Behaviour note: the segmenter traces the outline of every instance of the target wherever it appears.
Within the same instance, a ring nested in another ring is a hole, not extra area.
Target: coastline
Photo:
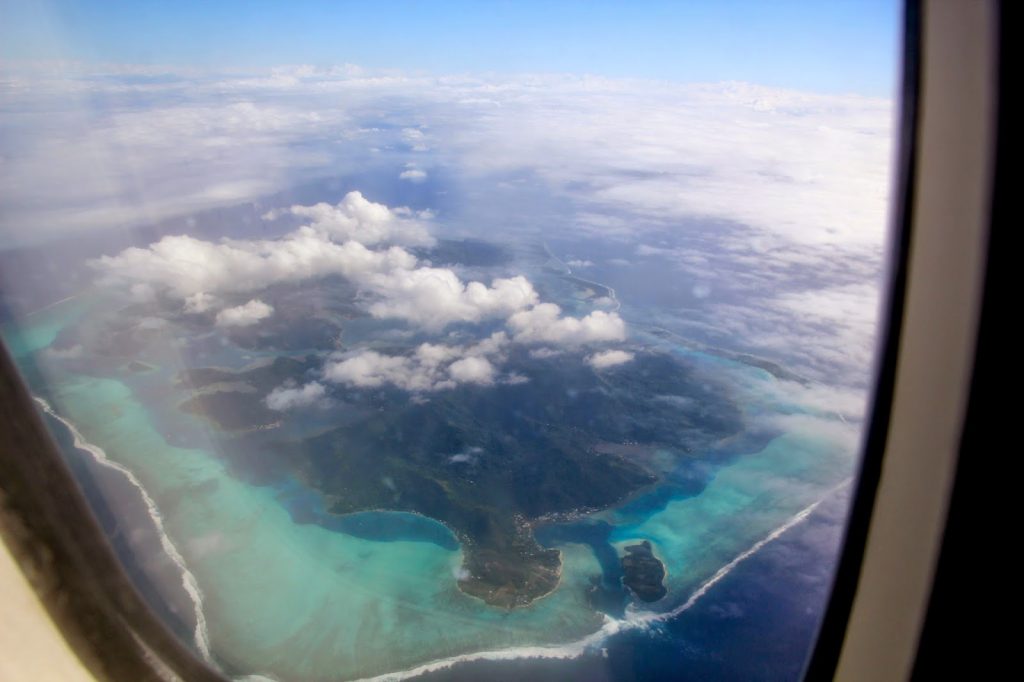
[[[162,516],[155,501],[131,469],[111,459],[101,447],[87,441],[79,429],[71,422],[55,411],[48,401],[38,396],[33,396],[40,409],[67,428],[73,439],[74,447],[86,453],[99,465],[119,473],[137,490],[157,531],[163,551],[178,568],[181,574],[181,586],[188,595],[192,603],[196,625],[193,635],[194,643],[205,662],[223,671],[213,657],[205,614],[203,593],[197,581],[177,547],[166,532]],[[229,676],[229,679],[245,682],[279,682],[263,671]],[[458,539],[458,534],[441,522],[416,512],[402,512],[422,517],[442,525]],[[529,606],[557,592],[557,587],[523,606]],[[463,592],[455,579],[458,592],[486,604],[486,601]],[[562,581],[563,566],[560,562],[558,574],[558,587]],[[390,679],[394,673],[382,673],[377,679]],[[601,634],[600,628],[587,637],[595,637]],[[461,655],[474,657],[479,655],[475,652]],[[519,648],[513,648],[506,651],[517,652]],[[492,606],[488,606],[497,610],[508,610]]]
[[[580,277],[574,273],[573,269],[559,257],[555,255],[546,242],[542,242],[542,246],[546,254],[551,259],[555,260],[564,268],[565,272],[560,275],[563,277],[573,279],[582,283],[596,286],[604,289],[608,292],[608,296],[614,303],[614,307],[609,309],[613,312],[617,312],[621,310],[622,306],[621,302],[618,298],[614,288],[601,282]]]
[[[620,632],[641,630],[657,622],[666,621],[689,609],[717,583],[726,577],[736,566],[755,554],[763,547],[808,517],[820,503],[850,481],[846,480],[828,491],[819,499],[793,516],[724,565],[694,590],[686,601],[675,609],[661,613],[645,611],[636,608],[628,609],[626,617],[621,619],[605,618],[602,625],[595,631],[567,644],[514,646],[503,649],[491,649],[457,655],[432,661],[401,671],[386,673],[360,679],[373,680],[402,680],[431,672],[444,670],[464,661],[495,661],[525,659],[576,659],[593,652],[608,638]],[[103,450],[88,443],[77,429],[70,422],[56,414],[45,400],[36,399],[45,411],[68,428],[74,438],[76,447],[86,452],[100,464],[121,473],[139,490],[151,514],[155,513],[154,522],[162,532],[162,518],[148,494],[131,471],[108,458]],[[182,583],[188,590],[188,581],[184,573],[191,575],[179,553],[175,559],[176,548],[167,537],[171,552],[164,543],[164,549],[183,573]],[[201,617],[205,633],[205,615],[202,611],[202,594],[196,593],[200,601],[192,601],[199,610],[197,614],[197,638],[200,631],[199,623]],[[242,675],[235,679],[274,679],[265,673],[258,677]],[[559,583],[562,579],[564,562],[560,562]]]
[[[26,319],[64,303],[83,296],[85,292],[80,292],[48,304],[24,314]]]
[[[193,635],[195,645],[206,662],[217,667],[211,653],[208,629],[203,606],[203,595],[195,577],[188,567],[182,555],[166,532],[160,511],[152,497],[132,471],[123,465],[110,459],[102,448],[87,441],[74,424],[57,413],[47,401],[39,396],[32,397],[46,414],[63,424],[71,434],[76,448],[88,453],[96,463],[120,473],[138,490],[159,536],[162,549],[181,572],[182,587],[192,601],[196,625]]]
[[[397,682],[414,678],[428,673],[444,671],[462,663],[478,661],[495,661],[527,659],[551,659],[568,660],[577,658],[601,644],[610,637],[623,631],[644,629],[678,616],[691,608],[719,582],[723,579],[737,566],[754,555],[764,547],[807,519],[820,505],[853,479],[847,479],[829,490],[817,500],[801,510],[724,565],[714,574],[699,585],[683,603],[671,610],[664,612],[639,611],[632,604],[627,609],[625,619],[615,619],[606,615],[602,627],[595,632],[571,643],[561,645],[520,647],[471,653],[436,660],[405,670],[359,679],[355,682]]]

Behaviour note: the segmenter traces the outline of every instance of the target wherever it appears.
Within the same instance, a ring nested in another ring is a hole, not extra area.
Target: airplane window
[[[890,212],[900,24],[898,3],[429,3],[95,3],[61,0],[25,5],[4,2],[0,41],[0,308],[3,342],[120,561],[149,608],[206,664],[233,679],[314,681],[366,679],[799,680],[827,603],[857,467],[871,384]]]

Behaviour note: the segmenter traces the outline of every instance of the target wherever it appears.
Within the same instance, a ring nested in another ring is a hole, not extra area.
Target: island
[[[645,602],[654,602],[664,597],[667,592],[663,583],[665,575],[664,564],[654,556],[650,541],[645,540],[638,544],[626,546],[625,550],[626,554],[621,558],[623,573],[623,582],[637,598]]]
[[[639,352],[628,365],[596,371],[584,362],[586,349],[555,358],[538,358],[523,347],[510,350],[506,366],[520,380],[487,386],[461,385],[451,389],[415,394],[392,387],[335,389],[328,412],[271,414],[259,399],[282,382],[302,383],[317,371],[313,358],[282,358],[238,372],[203,367],[181,373],[178,384],[195,392],[180,408],[212,420],[238,442],[222,449],[226,457],[237,451],[240,471],[257,470],[298,480],[324,497],[329,513],[343,515],[369,511],[414,512],[448,526],[462,546],[463,564],[457,580],[461,590],[498,608],[521,608],[557,588],[561,572],[561,551],[538,544],[533,529],[541,524],[570,521],[619,505],[658,483],[665,474],[665,452],[684,458],[742,430],[742,416],[727,394],[674,355],[653,351]],[[627,570],[628,576],[652,575],[649,589],[631,577],[626,582],[642,600],[654,597],[658,580],[646,562],[643,571]],[[292,425],[316,418],[317,429],[281,431],[262,427],[274,418],[291,420]],[[396,345],[388,353],[411,352]]]

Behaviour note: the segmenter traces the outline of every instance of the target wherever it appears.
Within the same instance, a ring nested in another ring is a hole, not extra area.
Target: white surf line
[[[545,240],[541,242],[542,247],[549,258],[558,262],[565,270],[565,275],[572,275],[572,269],[560,258],[554,254],[554,253],[547,244]]]
[[[616,294],[615,289],[603,283],[579,277],[569,265],[559,257],[555,255],[546,242],[542,242],[542,246],[549,257],[557,261],[566,271],[563,276],[570,276],[582,282],[600,287],[605,289],[610,293],[608,297],[614,302],[615,306],[612,310],[616,312],[620,311],[622,306]]]
[[[700,585],[684,604],[671,611],[661,614],[652,614],[648,621],[665,620],[674,617],[688,610],[717,583],[729,574],[736,566],[756,553],[766,545],[775,540],[810,516],[820,504],[840,489],[848,484],[852,479],[848,478],[830,490],[815,502],[802,510],[722,567],[710,578]]]
[[[525,659],[571,659],[579,657],[614,634],[628,630],[647,627],[656,622],[666,621],[692,608],[712,587],[723,579],[738,565],[806,519],[817,509],[820,504],[852,480],[848,478],[832,488],[816,501],[803,509],[723,566],[712,576],[700,585],[682,605],[670,611],[662,613],[628,611],[626,619],[615,619],[605,615],[605,622],[599,630],[577,641],[562,645],[518,647],[459,655],[426,663],[407,670],[360,679],[355,682],[396,682],[432,672],[448,669],[459,663],[487,660],[494,661]]]
[[[77,298],[83,295],[84,292],[80,292],[72,295],[51,303],[25,314],[24,318],[27,318],[57,306],[61,304]]]
[[[570,268],[569,275],[579,281],[588,284],[600,287],[606,289],[608,293],[608,298],[612,300],[614,304],[613,312],[617,312],[621,310],[621,302],[618,298],[614,288],[601,282],[580,277],[576,275]]]
[[[193,603],[196,625],[194,635],[195,644],[206,662],[217,667],[211,656],[207,624],[203,610],[203,597],[196,578],[188,568],[183,557],[171,540],[166,532],[160,512],[155,502],[132,471],[123,465],[110,459],[103,449],[86,441],[81,433],[72,423],[55,412],[47,401],[37,396],[32,397],[46,413],[66,426],[74,437],[74,446],[89,453],[97,463],[120,472],[138,489],[159,535],[163,550],[180,569],[182,577],[182,585]]]

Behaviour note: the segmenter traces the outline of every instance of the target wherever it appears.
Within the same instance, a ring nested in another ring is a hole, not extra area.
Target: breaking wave
[[[460,663],[485,660],[494,661],[525,659],[573,659],[598,648],[611,636],[624,631],[645,629],[656,623],[669,620],[692,608],[712,587],[728,575],[734,568],[811,515],[821,503],[836,491],[849,483],[849,478],[800,511],[721,567],[717,572],[698,586],[685,602],[674,609],[664,612],[642,612],[631,607],[624,618],[618,619],[606,616],[602,628],[579,640],[555,646],[531,646],[470,653],[437,660],[403,671],[365,678],[358,682],[396,682],[432,672],[448,669]]]
[[[128,468],[110,459],[102,448],[86,441],[80,431],[69,421],[55,412],[49,402],[34,395],[34,399],[45,413],[63,424],[71,433],[75,447],[90,454],[96,463],[119,472],[138,490],[159,536],[162,548],[179,569],[182,577],[182,587],[191,599],[196,623],[194,634],[195,645],[207,663],[215,665],[211,655],[207,624],[203,608],[203,597],[196,578],[188,568],[183,557],[166,532],[161,514],[154,500],[133,472]]]

